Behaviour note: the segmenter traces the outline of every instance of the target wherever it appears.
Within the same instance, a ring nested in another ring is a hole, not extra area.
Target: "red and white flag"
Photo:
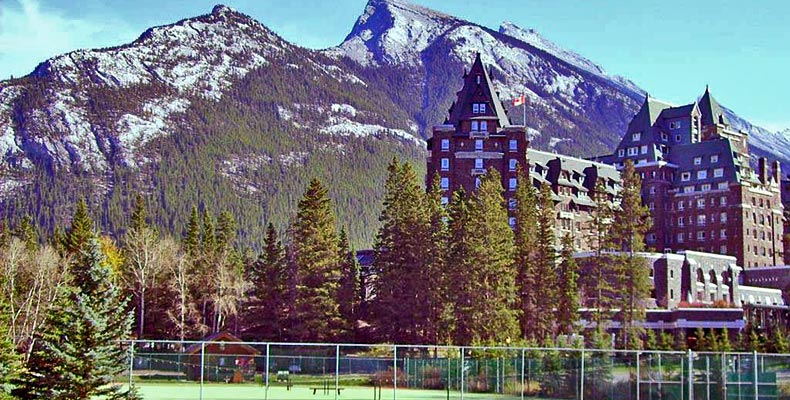
[[[513,106],[519,106],[524,104],[525,102],[525,96],[522,94],[521,96],[513,99],[512,102]]]

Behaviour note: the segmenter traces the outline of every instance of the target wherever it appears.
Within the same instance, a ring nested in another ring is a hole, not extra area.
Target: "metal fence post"
[[[526,388],[524,387],[525,383],[525,349],[522,348],[521,355],[521,400],[524,400],[524,393]]]
[[[265,400],[268,400],[269,383],[270,367],[270,345],[268,342],[266,345],[265,368],[264,367],[265,379]]]
[[[337,398],[339,391],[339,376],[340,354],[340,347],[338,344],[336,347],[336,355],[335,376],[335,400],[337,400]]]
[[[128,382],[130,391],[133,385],[133,379],[134,357],[134,349],[135,343],[134,341],[130,341],[130,348],[129,355],[130,353],[129,368],[129,374],[128,378],[129,384]]]
[[[200,400],[204,399],[203,398],[204,375],[205,367],[205,342],[201,342],[201,361],[200,365],[201,369],[200,376],[200,392],[199,396]]]
[[[755,349],[753,352],[753,369],[754,379],[753,377],[754,383],[754,399],[757,400],[759,399],[758,394],[759,389],[758,387],[759,383],[758,376],[757,359],[758,360],[757,356],[757,352]]]
[[[693,400],[694,396],[693,389],[693,357],[692,352],[689,348],[688,353],[688,366],[687,370],[688,370],[687,374],[688,384],[687,382],[688,388],[688,399]]]
[[[580,373],[580,400],[584,400],[584,391],[585,371],[585,353],[584,349],[581,349]]]
[[[460,350],[461,354],[460,363],[460,396],[461,400],[465,399],[464,398],[465,375],[464,366],[464,356],[465,356],[463,347],[461,347]]]
[[[634,354],[636,354],[636,400],[640,400],[640,352],[638,351]]]
[[[393,399],[396,400],[397,392],[397,346],[396,344],[393,348],[393,353],[394,357],[393,362]]]

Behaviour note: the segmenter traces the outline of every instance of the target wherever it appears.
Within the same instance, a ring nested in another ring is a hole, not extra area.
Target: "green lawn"
[[[136,383],[138,389],[144,400],[196,400],[200,398],[200,388],[198,384],[192,383]],[[266,391],[264,387],[253,384],[222,384],[210,383],[203,386],[203,400],[260,400],[265,399]],[[279,386],[269,387],[268,400],[321,400],[334,399],[335,395],[333,391],[325,395],[320,388],[314,396],[312,390],[307,386],[293,386],[289,392],[285,387]],[[410,400],[446,400],[448,396],[447,392],[442,390],[430,390],[398,389],[395,398],[392,388],[382,388],[381,393],[381,400],[399,399]],[[372,400],[374,395],[373,387],[348,387],[342,390],[338,399],[347,400]],[[464,399],[485,400],[519,400],[521,396],[513,396],[490,394],[464,393]],[[450,400],[460,400],[460,393],[452,390],[449,395]]]

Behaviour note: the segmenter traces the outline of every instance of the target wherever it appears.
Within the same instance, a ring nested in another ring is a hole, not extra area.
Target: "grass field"
[[[195,400],[200,399],[200,388],[198,384],[190,383],[137,383],[137,387],[144,400]],[[220,384],[212,383],[203,385],[203,400],[261,400],[266,398],[266,388],[253,384]],[[325,395],[320,388],[315,395],[309,386],[295,386],[288,390],[281,386],[269,387],[268,400],[326,400],[335,398],[335,394],[332,389]],[[398,389],[394,394],[392,388],[382,388],[381,393],[381,400],[399,399],[408,400],[424,399],[429,400],[448,400],[448,392],[441,390]],[[345,400],[374,400],[374,389],[370,387],[359,386],[357,387],[346,387],[337,398]],[[514,396],[479,393],[464,393],[464,399],[485,400],[519,400],[521,396]],[[460,400],[460,393],[452,390],[449,394],[449,400]],[[335,388],[331,384],[330,389]]]

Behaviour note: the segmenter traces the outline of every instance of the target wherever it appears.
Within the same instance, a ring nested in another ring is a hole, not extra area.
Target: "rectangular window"
[[[511,228],[515,228],[516,224],[516,218],[514,217],[509,217],[509,224]]]
[[[670,129],[672,130],[679,129],[681,126],[681,122],[679,121],[671,121],[670,124]]]
[[[513,159],[510,159],[509,162],[509,170],[511,171],[515,171],[517,168],[517,160]]]
[[[440,181],[440,186],[442,190],[448,190],[449,188],[449,178],[445,177],[442,177]]]
[[[483,159],[478,159],[480,158],[476,159],[475,160],[474,168],[477,169],[482,169],[484,168],[483,163]]]
[[[678,209],[680,210],[684,210],[684,207],[685,205],[683,201],[679,201],[681,202],[678,202]]]
[[[705,231],[698,231],[696,235],[697,240],[704,240],[706,235]]]
[[[707,220],[706,215],[698,215],[697,218],[697,225],[700,226],[705,226]]]
[[[511,139],[509,142],[509,151],[514,152],[516,152],[518,149],[518,141],[516,140]]]
[[[697,208],[700,209],[704,208],[705,206],[705,199],[697,199]]]
[[[682,172],[681,175],[681,181],[690,181],[691,177],[691,173],[689,172]]]
[[[475,115],[476,114],[480,112],[479,108],[479,104],[478,103],[474,103],[473,105],[472,103],[472,111]]]
[[[709,184],[704,184],[702,185],[701,186],[701,191],[706,192],[711,190],[711,185]]]
[[[514,191],[516,189],[517,183],[517,179],[515,178],[510,178],[508,187],[510,191]]]
[[[727,245],[721,245],[720,248],[720,254],[727,254]]]
[[[716,168],[713,173],[715,178],[721,177],[723,176],[724,170],[723,168]]]
[[[710,162],[713,163],[718,163],[719,157],[718,155],[711,155],[710,158]]]
[[[682,217],[678,217],[677,222],[679,227],[683,227],[685,226],[684,217],[680,216]]]
[[[728,183],[726,182],[720,182],[717,187],[718,187],[719,190],[726,190],[728,187]]]
[[[641,155],[642,154],[647,154],[648,146],[646,145],[642,145],[640,148]]]
[[[668,135],[666,133],[662,132],[661,135],[661,140],[666,142],[667,140],[668,142]]]
[[[486,113],[486,104],[484,103],[480,103],[479,106],[480,113]]]
[[[656,190],[654,186],[651,186],[649,190],[650,195],[651,194],[655,194],[656,192]]]
[[[625,150],[623,149],[619,149],[618,152],[618,157],[624,157],[625,155]]]
[[[641,138],[641,132],[637,132],[632,134],[632,141],[639,141]]]
[[[699,170],[696,175],[697,175],[696,179],[699,180],[703,179],[707,179],[707,170]]]
[[[515,209],[517,204],[516,199],[512,199],[512,198],[508,200],[508,207],[510,210],[514,210]]]
[[[630,156],[634,156],[638,155],[638,148],[636,147],[629,147],[628,150],[628,155]]]
[[[683,189],[683,193],[693,193],[694,191],[694,186],[685,186]]]
[[[726,212],[722,212],[721,214],[720,212],[720,217],[719,219],[721,223],[726,223],[727,221],[727,216]]]
[[[450,202],[449,201],[448,197],[443,196],[442,198],[441,196],[441,203],[442,205],[446,205]]]
[[[483,151],[483,140],[481,139],[476,139],[475,142],[475,151]]]
[[[479,125],[478,121],[471,121],[471,131],[479,131]]]
[[[488,131],[487,125],[487,121],[480,121],[480,130],[486,132],[484,131]]]
[[[444,171],[448,171],[449,169],[449,159],[447,158],[442,158],[441,161],[441,170]]]
[[[681,135],[675,135],[675,141],[677,142],[681,142],[682,138]]]
[[[683,243],[684,241],[684,237],[683,233],[678,233],[677,236],[677,242],[679,243]]]
[[[449,139],[442,139],[441,142],[441,150],[444,151],[449,151]]]

